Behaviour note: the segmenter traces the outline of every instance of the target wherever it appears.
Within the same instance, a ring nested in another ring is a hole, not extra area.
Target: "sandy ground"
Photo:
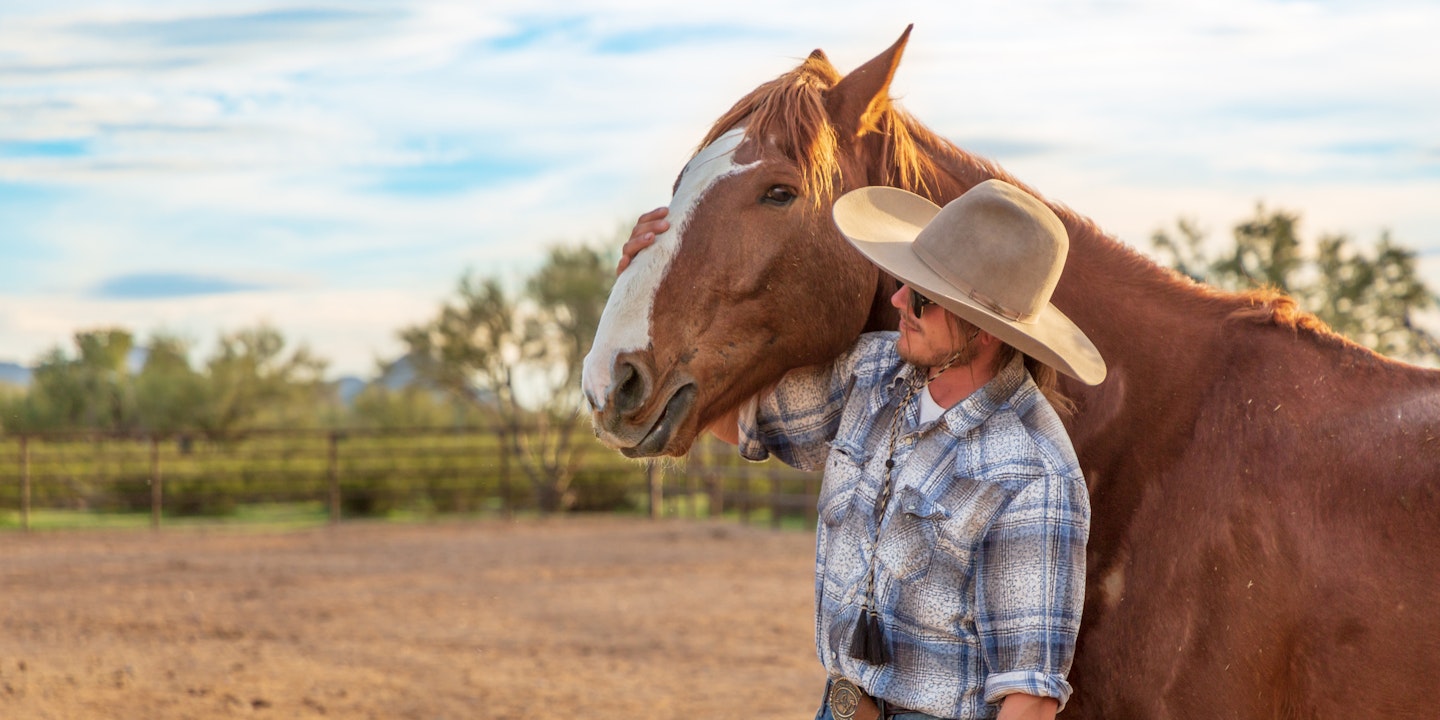
[[[0,718],[417,718],[769,718],[810,719],[824,680],[812,647],[812,535],[691,521],[567,518],[403,526],[356,523],[333,528],[267,534],[188,530],[0,535]]]

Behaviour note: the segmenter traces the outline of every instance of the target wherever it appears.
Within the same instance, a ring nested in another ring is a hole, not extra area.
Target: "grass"
[[[281,531],[321,526],[329,522],[329,515],[323,504],[318,502],[296,503],[260,503],[238,507],[234,513],[226,516],[182,517],[161,516],[161,526],[167,528],[204,527],[208,528],[217,527],[264,531]],[[30,515],[30,528],[36,531],[146,529],[151,527],[152,518],[149,512],[105,512],[51,509],[33,509]],[[21,516],[17,510],[0,511],[0,532],[22,530]]]
[[[282,532],[323,527],[331,521],[324,503],[317,502],[261,503],[239,506],[231,515],[219,516],[161,517],[162,529],[221,529],[251,532]],[[149,512],[107,512],[52,509],[33,509],[30,516],[30,529],[37,532],[64,531],[146,530],[153,526]],[[425,508],[394,511],[379,517],[345,518],[346,523],[355,521],[407,524],[431,523],[438,519],[459,520],[499,517],[501,513],[498,503],[471,513],[438,513]],[[692,512],[688,499],[667,497],[661,517],[678,519],[709,518],[707,498],[699,496]],[[22,531],[21,514],[14,510],[0,510],[0,534]],[[787,515],[781,517],[780,528],[787,531],[814,531],[814,521],[801,516]],[[770,526],[772,522],[769,508],[753,508],[749,514],[748,525]],[[720,520],[742,524],[742,513],[732,508],[720,514]],[[648,510],[641,504],[639,509],[612,513],[616,515],[640,517],[648,516]],[[515,512],[516,517],[535,516],[535,510]]]

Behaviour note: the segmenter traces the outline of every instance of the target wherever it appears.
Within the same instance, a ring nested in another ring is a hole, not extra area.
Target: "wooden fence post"
[[[699,519],[698,500],[698,484],[696,474],[690,471],[690,464],[688,460],[687,461],[685,477],[687,501],[687,513],[690,519]],[[692,456],[699,454],[692,451]]]
[[[327,470],[328,492],[329,522],[333,525],[338,524],[342,518],[342,502],[339,478],[338,453],[338,443],[339,439],[337,431],[330,431],[328,438],[328,466]]]
[[[709,442],[707,448],[706,480],[709,492],[708,513],[709,517],[713,519],[720,517],[723,513],[725,503],[724,474],[714,461],[716,455],[714,442]]]
[[[651,520],[659,519],[663,513],[663,489],[661,481],[662,475],[655,461],[648,459],[645,463],[645,473],[647,481],[649,496],[649,516]]]
[[[28,436],[21,435],[20,440],[21,480],[21,522],[23,531],[29,532],[31,528],[30,523],[31,497],[30,458],[29,452]]]
[[[782,512],[782,506],[784,499],[782,495],[782,480],[780,474],[774,468],[770,468],[767,473],[771,481],[771,524],[773,528],[777,529],[781,528]]]
[[[748,525],[750,520],[751,499],[750,486],[750,473],[746,472],[741,474],[740,493],[740,515],[742,523]]]
[[[161,517],[163,496],[161,467],[159,451],[159,438],[152,435],[150,439],[151,471],[150,475],[151,497],[151,521],[152,529],[158,530],[161,523]]]
[[[500,455],[500,483],[502,516],[507,520],[513,518],[513,512],[510,463],[510,447],[508,435],[504,426],[499,426],[498,435]]]

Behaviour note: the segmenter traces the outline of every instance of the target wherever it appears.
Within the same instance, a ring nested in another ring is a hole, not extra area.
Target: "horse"
[[[1342,338],[1277,292],[1219,292],[1155,264],[1064,205],[1045,199],[1065,224],[1072,245],[1053,302],[1088,334],[1110,366],[1107,380],[1092,388],[1062,377],[1061,388],[1074,404],[1066,422],[1091,494],[1093,518],[1087,553],[1087,591],[1066,716],[1113,719],[1429,717],[1440,678],[1440,373],[1388,359]],[[992,176],[1044,197],[1000,168],[940,137],[894,104],[887,92],[909,37],[909,27],[893,46],[843,77],[818,49],[793,70],[749,92],[714,124],[676,182],[667,231],[618,278],[583,373],[598,437],[630,456],[683,455],[706,426],[792,369],[827,361],[847,349],[863,331],[895,328],[896,317],[886,301],[896,285],[852,250],[831,221],[830,206],[841,193],[865,185],[894,185],[943,204]]]

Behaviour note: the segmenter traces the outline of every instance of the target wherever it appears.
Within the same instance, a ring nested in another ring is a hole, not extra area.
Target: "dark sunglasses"
[[[932,300],[918,292],[913,286],[909,286],[909,309],[911,313],[916,319],[920,319],[926,307],[937,304]]]

